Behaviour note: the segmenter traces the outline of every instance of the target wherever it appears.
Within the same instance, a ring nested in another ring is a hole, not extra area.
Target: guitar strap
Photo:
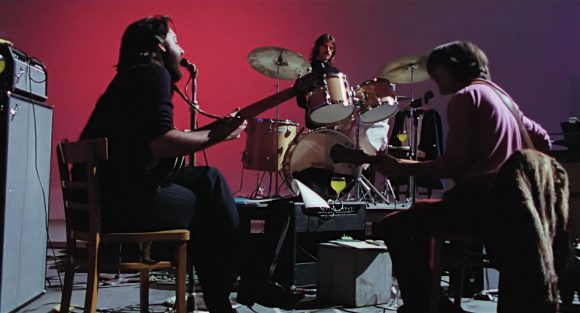
[[[504,91],[499,89],[498,87],[491,83],[487,81],[483,80],[478,80],[472,83],[475,84],[488,85],[498,96],[514,117],[517,123],[523,140],[526,147],[530,149],[535,149],[535,148],[528,133],[523,124],[522,118],[522,114],[515,106],[511,98]]]

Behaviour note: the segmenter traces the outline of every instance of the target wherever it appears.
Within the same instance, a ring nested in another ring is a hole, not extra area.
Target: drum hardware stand
[[[372,203],[376,203],[376,199],[373,196],[373,192],[383,201],[388,204],[391,202],[375,187],[373,183],[368,180],[362,173],[362,165],[357,167],[355,186],[355,198],[359,201],[364,201],[368,196]],[[355,150],[360,149],[360,117],[358,108],[355,108],[354,113],[356,127],[355,136]],[[365,189],[363,194],[362,189]]]
[[[393,197],[393,201],[394,201],[396,205],[397,200],[398,201],[392,185],[388,177],[385,177],[383,195],[388,197],[388,191],[390,191],[390,195]],[[387,201],[386,203],[389,204],[391,203]]]
[[[284,61],[282,54],[283,54],[283,50],[281,50],[279,55],[275,63],[277,72],[276,77],[276,93],[280,93],[280,67],[289,64]],[[274,127],[276,135],[276,167],[278,166],[279,134],[279,106],[275,106],[275,120]],[[278,184],[279,186],[279,172],[276,168],[275,179],[275,191],[274,197],[280,197]],[[272,173],[271,171],[269,176],[270,182],[270,188],[268,193],[268,197],[272,196],[271,195]]]
[[[257,179],[256,188],[252,193],[250,197],[252,199],[265,198],[269,198],[271,194],[271,171],[270,174],[270,185],[268,189],[268,193],[266,194],[263,193],[264,189],[262,186],[263,181],[266,174],[266,172],[265,171],[260,174],[258,174]]]
[[[259,198],[281,197],[279,191],[280,190],[279,183],[279,170],[274,171],[263,171],[262,173],[258,173],[258,177],[256,187],[251,193],[250,198]],[[276,83],[274,86],[277,94],[280,92],[280,67],[284,66],[289,64],[283,60],[283,52],[281,49],[280,54],[274,63],[276,67]],[[272,126],[275,132],[276,158],[278,158],[279,130],[279,106],[275,106],[275,121]],[[262,184],[266,174],[268,172],[269,178],[269,182],[268,193],[264,195],[263,191]],[[272,183],[274,180],[274,194],[272,194]],[[276,159],[276,167],[278,163],[278,159]]]

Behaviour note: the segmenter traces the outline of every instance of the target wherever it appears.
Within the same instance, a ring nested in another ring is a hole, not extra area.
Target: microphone
[[[191,100],[194,105],[197,105],[197,96],[196,98],[197,90],[197,78],[196,80],[197,72],[197,66],[189,62],[186,58],[182,58],[179,63],[180,65],[181,66],[186,68],[190,74],[191,78],[191,84],[192,88],[191,93]]]
[[[433,92],[431,91],[427,91],[422,98],[418,98],[414,100],[410,103],[410,107],[415,108],[419,108],[425,104],[425,105],[428,104],[429,100],[433,98],[434,96]]]
[[[186,58],[182,58],[179,63],[181,66],[186,68],[192,77],[195,77],[197,73],[197,69],[196,65],[189,62]]]

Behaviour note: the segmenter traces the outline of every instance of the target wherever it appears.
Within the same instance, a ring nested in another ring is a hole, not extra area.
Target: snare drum
[[[354,111],[354,108],[351,103],[350,94],[348,93],[349,87],[345,75],[341,73],[325,74],[325,85],[307,94],[307,104],[309,112],[309,119],[313,122],[320,125],[334,124],[344,120],[351,116]]]
[[[288,147],[297,135],[297,131],[298,123],[287,120],[278,120],[257,118],[248,120],[248,124],[246,129],[247,135],[244,162],[244,168],[248,169],[264,171],[279,171],[282,167],[284,156]]]
[[[375,78],[355,87],[354,90],[355,99],[358,99],[360,106],[360,121],[363,123],[375,123],[386,119],[393,115],[398,110],[398,104],[395,95],[392,90],[389,80],[381,78]]]
[[[356,165],[344,163],[334,163],[330,157],[330,148],[336,144],[340,144],[348,148],[354,149],[354,145],[350,138],[343,134],[334,130],[322,129],[315,131],[303,134],[296,140],[292,142],[288,150],[284,159],[283,169],[286,183],[298,195],[298,191],[292,183],[292,179],[297,179],[312,189],[320,195],[328,199],[336,196],[330,185],[331,180],[333,176],[341,176],[346,178],[347,182],[347,187],[342,192],[346,194],[353,187],[357,169]]]

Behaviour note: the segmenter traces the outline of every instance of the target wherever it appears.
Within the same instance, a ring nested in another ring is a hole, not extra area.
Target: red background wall
[[[0,38],[10,39],[17,48],[42,60],[49,69],[48,95],[50,103],[54,106],[53,147],[58,140],[77,138],[96,101],[114,74],[121,34],[128,24],[144,16],[155,14],[169,14],[175,21],[180,43],[186,51],[185,56],[199,67],[198,98],[205,110],[223,115],[237,106],[243,107],[275,92],[275,81],[254,71],[246,61],[248,52],[257,47],[271,45],[283,47],[300,53],[307,58],[314,39],[322,33],[331,33],[338,39],[338,52],[335,64],[347,75],[351,86],[376,76],[382,66],[399,57],[427,53],[438,44],[459,39],[471,40],[485,50],[491,61],[492,78],[506,88],[530,117],[540,122],[551,132],[559,132],[559,122],[580,113],[580,41],[578,37],[580,26],[580,2],[516,1],[311,1],[139,1],[7,0],[0,3]],[[241,140],[221,144],[208,150],[209,164],[219,167],[226,175],[235,191],[240,184],[241,156],[245,141],[243,136]],[[53,156],[50,192],[50,218],[63,218],[62,203],[57,177],[56,161]],[[303,123],[303,115],[292,99],[279,107],[280,118]],[[177,128],[188,128],[188,111],[181,99],[175,98]],[[255,182],[255,173],[246,170],[243,194],[253,189]],[[443,113],[446,99],[436,93],[431,105]],[[436,87],[430,82],[415,84],[415,96]],[[399,85],[397,94],[410,95],[409,86]],[[274,117],[276,113],[272,110],[261,116]],[[289,87],[292,82],[282,81],[281,88]]]

